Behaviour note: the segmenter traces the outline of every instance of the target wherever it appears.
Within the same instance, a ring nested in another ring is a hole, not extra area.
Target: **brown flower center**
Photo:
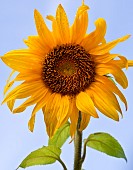
[[[45,57],[45,59],[43,65],[43,75],[42,75],[45,85],[53,92],[59,93],[63,95],[75,95],[89,87],[90,84],[94,81],[95,71],[95,65],[91,58],[90,54],[87,53],[84,48],[77,44],[77,45],[70,44],[66,44],[64,45],[58,46],[51,50]]]

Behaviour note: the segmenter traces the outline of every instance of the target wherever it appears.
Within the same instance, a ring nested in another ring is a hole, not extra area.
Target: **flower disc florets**
[[[85,50],[82,46],[75,44],[77,45],[69,44],[65,44],[56,47],[47,54],[44,61],[43,66],[43,78],[45,85],[49,88],[54,92],[59,93],[63,95],[75,95],[79,93],[80,91],[84,91],[94,80],[95,70],[95,66],[90,55]]]

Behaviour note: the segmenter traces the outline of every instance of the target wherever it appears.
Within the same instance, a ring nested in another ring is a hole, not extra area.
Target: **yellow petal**
[[[44,83],[40,81],[35,81],[37,82],[32,83],[34,82],[28,83],[30,82],[25,82],[21,84],[15,88],[9,93],[8,94],[5,98],[2,103],[4,103],[10,100],[17,99],[25,98],[30,96],[35,93],[37,92],[35,91],[41,88],[44,88],[45,89]]]
[[[20,113],[24,111],[25,111],[26,107],[19,107],[15,109],[14,108],[13,113]]]
[[[64,9],[61,5],[62,4],[60,4],[57,9],[56,14],[56,19],[58,27],[59,28],[61,37],[63,41],[63,43],[69,43],[70,42],[70,38],[69,23],[67,17],[67,16]]]
[[[58,128],[59,128],[65,123],[66,123],[69,117],[68,111],[69,109],[69,103],[68,96],[62,96],[61,98],[61,95],[56,93],[53,93],[49,99],[46,104],[46,107],[44,109],[44,119],[46,124],[47,132],[50,138],[51,137],[52,137]]]
[[[92,101],[92,100],[88,94],[84,92],[80,92],[76,97],[76,105],[78,109],[82,112],[90,115],[96,118],[98,118],[98,116],[95,109],[94,104]]]
[[[3,61],[3,62],[16,71],[23,72],[25,72],[25,70],[34,70],[36,72],[40,72],[42,68],[42,60],[39,56],[38,54],[34,54],[32,51],[28,50],[15,50],[11,51],[7,53],[1,58]]]
[[[41,15],[36,9],[34,12],[34,16],[37,30],[40,37],[45,45],[46,46],[50,48],[51,50],[55,45],[55,44],[52,34],[45,23],[42,16]]]
[[[95,105],[99,111],[108,117],[117,121],[119,120],[119,117],[117,112],[110,102],[111,99],[110,99],[108,95],[108,99],[104,92],[104,90],[99,90],[99,88],[94,87],[96,88],[91,88],[87,91],[88,93],[89,94],[90,94]]]
[[[34,128],[35,120],[35,115],[36,117],[35,113],[30,119],[28,123],[28,127],[31,132],[33,132]]]
[[[58,112],[57,113],[57,122],[58,120],[57,128],[60,128],[63,124],[67,122],[70,115],[69,111],[68,113],[69,109],[69,100],[67,95],[63,96],[62,96],[60,104],[60,108]]]
[[[26,40],[24,40],[24,42],[29,48],[38,52],[39,54],[44,56],[44,55],[48,53],[49,49],[49,47],[46,47],[48,46],[44,44],[42,40],[39,36],[28,36],[28,39]]]
[[[105,99],[108,101],[109,100],[110,105],[113,107],[122,114],[122,112],[120,106],[116,97],[114,94],[107,85],[103,84],[100,82],[95,82],[95,84],[92,84],[91,88],[93,88],[94,90],[94,88],[98,90],[100,94],[100,91],[102,95],[103,94]],[[107,86],[108,88],[109,89],[106,88]]]
[[[57,117],[57,112],[59,111],[60,107],[61,95],[56,93],[53,93],[47,101],[46,106],[44,110],[44,116],[46,124],[47,125],[52,127],[52,126],[55,122],[53,121],[52,123],[52,119],[54,119],[54,117]],[[54,127],[56,126],[55,124]]]
[[[70,133],[72,138],[73,138],[76,131],[78,118],[78,110],[76,106],[76,102],[74,97],[71,102],[69,103],[71,103],[70,106],[71,107],[70,118],[71,123],[70,126]]]
[[[73,138],[76,131],[78,119],[79,114],[77,113],[79,112],[76,106],[76,103],[75,98],[72,98],[70,101],[70,109],[71,107],[70,118],[71,123],[70,126],[70,133],[72,138]],[[89,115],[85,113],[81,113],[81,122],[79,131],[80,129],[81,131],[85,129],[87,126],[90,120],[90,115]]]
[[[121,59],[119,60],[120,62],[119,63],[121,64],[116,63],[117,66],[118,64],[121,68],[125,68],[128,69],[128,59],[127,61],[126,57],[118,55],[120,56],[117,56]],[[117,59],[117,61],[118,61],[118,60]]]
[[[82,46],[87,50],[85,51],[89,51],[94,48],[98,46],[97,45],[103,41],[106,31],[106,21],[102,18],[100,18],[95,21],[96,30],[86,36],[81,43],[81,47]]]
[[[81,16],[79,21],[79,25],[82,25],[81,29],[80,27],[79,33],[77,39],[75,43],[80,44],[86,33],[88,26],[88,13],[85,11]]]
[[[52,21],[52,25],[53,37],[55,39],[56,45],[64,44],[63,43],[63,41],[60,33],[60,29],[59,28],[56,20],[55,17],[54,17],[50,15],[48,15],[47,18],[48,19],[51,21]]]
[[[100,55],[91,55],[95,63],[106,63],[110,61],[119,56],[119,54],[114,54],[106,53],[108,54]]]
[[[109,61],[109,64],[114,64],[120,67],[121,69],[124,68],[128,69],[128,61],[124,56],[120,56],[119,54],[118,58],[121,60],[113,60]]]
[[[29,129],[32,133],[34,129],[35,117],[36,113],[45,106],[47,101],[51,94],[48,90],[47,93],[44,93],[37,104],[35,106],[32,112],[31,118],[30,119],[28,123],[28,124]]]
[[[12,112],[14,106],[15,100],[13,99],[14,100],[9,100],[7,103],[7,105],[11,112]]]
[[[29,49],[19,49],[15,50],[12,50],[6,53],[4,56],[9,56],[10,57],[17,56],[15,57],[19,56],[17,57],[23,57],[25,60],[25,55],[27,57],[27,61],[32,60],[33,60],[33,62],[37,60],[40,61],[42,61],[42,57],[43,58],[45,57],[41,55],[43,54],[39,54],[38,51],[36,51]]]
[[[39,100],[35,107],[34,108],[32,114],[32,116],[38,111],[44,107],[44,104],[45,106],[48,99],[51,95],[51,92],[47,90],[46,92],[45,90],[43,94],[42,92],[42,95]]]
[[[9,83],[11,78],[15,72],[15,70],[12,70],[7,80],[7,85]]]
[[[133,60],[128,60],[128,65],[129,67],[133,67]]]
[[[34,72],[24,72],[26,73],[22,72],[24,73],[20,73],[16,76],[15,80],[18,81],[23,81],[24,80],[29,82],[31,81],[35,82],[33,81],[38,81],[42,79],[42,75],[40,74],[38,74]]]
[[[111,81],[111,80],[104,76],[98,76],[98,74],[95,78],[96,80],[102,83],[106,86],[108,87],[108,89],[118,95],[121,100],[125,105],[127,111],[127,103],[126,99],[122,93],[114,83],[114,82]]]
[[[61,95],[56,93],[53,93],[47,101],[45,108],[43,110],[44,116],[44,120],[46,124],[46,129],[49,136],[50,137],[52,137],[55,132],[57,128],[57,112],[59,111],[60,107]]]
[[[89,115],[85,113],[81,113],[81,120],[80,129],[78,130],[82,131],[87,127],[90,120],[90,115]]]
[[[81,42],[81,41],[85,35],[86,31],[87,31],[88,23],[88,15],[87,10],[90,8],[86,5],[82,4],[83,5],[78,8],[74,22],[70,30],[71,36],[71,43],[76,43],[76,44]]]
[[[128,84],[128,81],[125,74],[124,73],[117,65],[108,63],[109,64],[105,63],[107,64],[101,64],[97,65],[96,69],[96,73],[99,75],[103,75],[112,74],[117,82],[124,88],[127,88]]]
[[[15,81],[13,80],[11,81],[7,84],[6,85],[4,88],[4,96],[6,94],[8,90],[12,87]]]
[[[7,80],[6,84],[4,88],[4,96],[9,89],[10,91],[10,89],[14,83],[15,81],[15,80],[14,78],[11,82],[10,80],[13,75],[15,72],[13,69],[9,76]]]
[[[100,45],[95,48],[94,48],[88,52],[91,54],[96,55],[102,55],[107,53],[119,43],[124,41],[128,39],[130,36],[131,35],[127,35],[125,36],[124,36],[113,41],[109,42],[110,43]]]
[[[24,111],[27,107],[39,102],[39,101],[42,97],[44,95],[47,93],[48,89],[42,89],[44,88],[37,90],[36,91],[36,92],[32,94],[30,98],[29,98],[23,103],[18,107],[12,111],[14,112],[12,113],[19,113]]]
[[[80,17],[84,12],[90,9],[88,6],[83,3],[82,4],[78,9],[76,15],[76,17]]]

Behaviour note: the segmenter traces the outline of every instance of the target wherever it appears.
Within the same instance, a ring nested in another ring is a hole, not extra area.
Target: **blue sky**
[[[36,31],[33,16],[33,12],[35,8],[39,10],[44,17],[49,14],[55,14],[55,11],[59,3],[63,5],[68,15],[70,23],[72,23],[74,18],[77,7],[81,4],[81,0],[18,0],[1,0],[0,7],[0,55],[2,55],[6,52],[13,49],[25,48],[25,46],[22,39],[26,39],[28,35],[36,35]],[[2,105],[0,108],[0,170],[14,170],[29,153],[34,150],[47,144],[48,137],[45,131],[45,126],[43,122],[43,116],[40,110],[37,115],[34,134],[28,130],[27,123],[30,117],[32,107],[28,108],[24,113],[14,115],[10,112],[6,105]],[[133,135],[132,131],[133,125],[133,103],[132,105],[133,97],[133,83],[132,79],[133,75],[133,69],[131,68],[125,71],[129,81],[129,85],[127,89],[122,91],[125,95],[128,101],[128,111],[126,112],[124,107],[121,105],[123,110],[124,118],[117,122],[107,118],[100,113],[100,119],[94,119],[92,118],[89,126],[84,132],[84,137],[87,137],[90,133],[99,132],[107,132],[113,135],[120,142],[124,149],[128,160],[127,164],[124,160],[110,157],[104,154],[91,149],[87,149],[87,157],[83,167],[86,170],[95,170],[99,169],[106,170],[133,170],[133,151],[132,147]],[[95,0],[85,0],[86,4],[90,6],[89,17],[90,19],[88,33],[94,29],[94,22],[97,18],[102,17],[106,19],[108,27],[106,35],[107,42],[127,34],[133,34],[133,1],[131,0]],[[125,42],[120,44],[112,50],[112,52],[121,54],[125,56],[129,59],[133,59],[133,37]],[[68,144],[68,140],[63,147],[63,151],[61,157],[68,166],[68,169],[71,170],[73,162],[73,144]],[[11,70],[0,61],[0,103],[3,98],[3,89],[9,74]],[[59,163],[51,165],[27,168],[29,170],[49,170],[54,169],[61,170],[62,168]],[[51,27],[50,22],[46,21],[50,28]]]

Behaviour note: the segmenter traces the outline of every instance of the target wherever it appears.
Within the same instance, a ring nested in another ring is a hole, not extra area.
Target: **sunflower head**
[[[9,109],[14,113],[18,113],[24,111],[28,106],[35,105],[29,122],[29,129],[33,132],[36,113],[41,109],[43,111],[47,132],[50,137],[55,133],[57,129],[69,120],[71,121],[70,130],[71,136],[75,135],[79,111],[81,111],[82,115],[80,130],[84,130],[87,126],[90,120],[90,117],[98,118],[96,108],[106,116],[117,121],[119,120],[119,113],[122,114],[120,106],[116,96],[118,96],[127,109],[127,103],[124,96],[113,81],[109,78],[111,74],[115,82],[119,84],[125,89],[128,85],[128,81],[122,69],[132,65],[133,62],[129,62],[125,57],[118,54],[111,54],[110,50],[115,47],[118,43],[122,42],[129,38],[129,34],[123,37],[107,43],[105,39],[106,27],[106,21],[102,18],[98,18],[95,22],[95,29],[92,33],[87,33],[88,21],[88,13],[89,7],[83,3],[78,9],[72,26],[69,25],[68,19],[64,9],[61,4],[57,7],[56,16],[47,15],[47,17],[52,23],[52,30],[49,30],[40,13],[36,9],[34,14],[36,27],[37,29],[38,35],[34,36],[29,36],[27,40],[24,41],[29,48],[17,50],[13,50],[5,54],[2,58],[3,62],[13,69],[5,87],[4,93],[8,93],[2,103],[7,102]],[[27,99],[21,105],[14,109],[14,104],[17,99]],[[16,81],[20,81],[20,84],[9,92],[9,90]],[[10,80],[13,73],[17,73],[16,77],[12,80]]]

